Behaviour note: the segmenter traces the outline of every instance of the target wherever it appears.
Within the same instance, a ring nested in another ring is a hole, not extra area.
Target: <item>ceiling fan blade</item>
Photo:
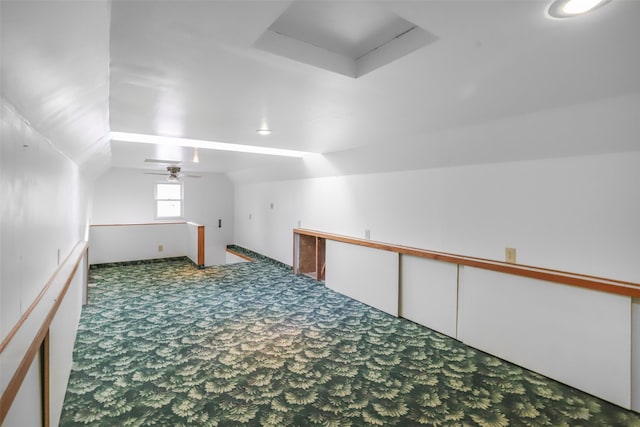
[[[176,165],[180,163],[180,161],[171,160],[163,159],[150,159],[148,158],[143,161],[146,163],[154,163],[161,164]]]
[[[203,177],[199,175],[194,175],[189,174],[185,175],[186,177],[191,178],[199,178]]]
[[[165,176],[168,174],[164,173],[150,172],[144,172],[144,174],[153,175]]]

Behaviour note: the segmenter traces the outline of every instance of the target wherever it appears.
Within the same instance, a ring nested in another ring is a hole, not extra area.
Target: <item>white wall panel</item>
[[[41,402],[40,375],[40,353],[38,352],[26,375],[23,383],[1,427],[42,427],[41,416],[42,407]]]
[[[198,263],[198,226],[191,224],[186,224],[186,242],[185,247],[186,251],[186,255],[196,264]]]
[[[72,366],[72,358],[76,335],[81,313],[85,273],[84,260],[80,265],[58,310],[50,326],[49,352],[50,356],[50,366],[56,367],[50,371],[50,417],[51,427],[57,427],[59,423],[68,381]]]
[[[472,346],[595,395],[624,407],[630,408],[631,366],[631,298],[570,286],[556,284],[469,267],[463,267],[460,274],[459,300],[458,339]]]
[[[327,287],[345,295],[395,316],[398,316],[399,290],[399,262],[397,253],[375,249],[328,240],[326,244],[326,270],[325,283]]]
[[[111,226],[92,226],[90,232],[90,263],[95,264],[161,258],[187,256],[187,224],[178,223],[174,224]],[[159,245],[163,245],[163,250],[159,251]]]
[[[408,255],[400,255],[400,316],[452,337],[456,338],[457,308],[457,265]]]

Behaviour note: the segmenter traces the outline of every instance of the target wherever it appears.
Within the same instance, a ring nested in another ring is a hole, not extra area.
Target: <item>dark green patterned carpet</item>
[[[74,362],[60,425],[133,426],[298,426],[421,425],[444,426],[640,426],[640,416],[466,346],[454,340],[403,319],[397,319],[334,292],[308,278],[294,276],[282,266],[262,260],[254,263],[237,264],[200,270],[182,261],[91,270],[90,304],[83,312],[74,353]]]

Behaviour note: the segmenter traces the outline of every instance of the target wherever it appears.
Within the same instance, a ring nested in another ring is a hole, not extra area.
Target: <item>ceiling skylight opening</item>
[[[591,11],[601,6],[610,1],[611,0],[555,0],[549,7],[547,11],[548,16],[552,18],[567,18],[581,15]]]
[[[167,146],[189,147],[196,148],[238,152],[278,156],[301,158],[310,155],[315,155],[316,153],[292,150],[259,146],[226,143],[214,141],[199,140],[184,138],[171,137],[121,132],[111,132],[110,136],[112,140],[162,145]]]
[[[391,12],[377,2],[351,1],[297,1],[292,3],[254,43],[254,47],[296,61],[354,78],[358,78],[408,55],[436,41],[438,37],[415,24]]]

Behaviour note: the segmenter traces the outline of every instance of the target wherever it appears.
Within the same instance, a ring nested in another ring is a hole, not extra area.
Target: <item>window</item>
[[[155,198],[156,202],[156,218],[177,218],[182,217],[182,183],[158,183],[156,186]]]

